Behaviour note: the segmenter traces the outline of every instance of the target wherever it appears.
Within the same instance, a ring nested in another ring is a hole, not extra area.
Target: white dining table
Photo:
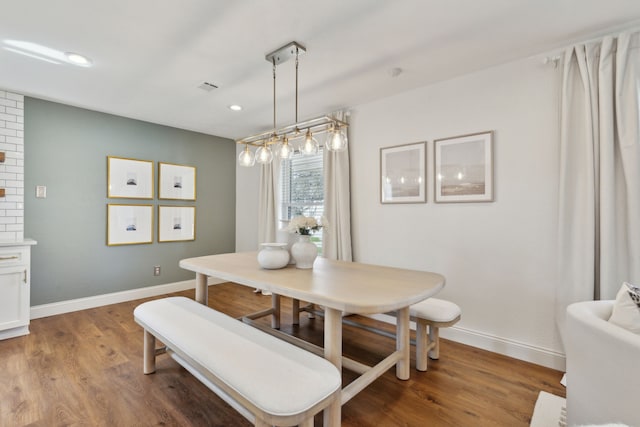
[[[263,313],[273,315],[272,325],[279,328],[279,295],[294,299],[294,323],[297,318],[297,301],[304,301],[324,307],[324,357],[341,370],[343,366],[362,375],[341,390],[341,399],[324,411],[324,426],[340,426],[341,406],[390,368],[396,365],[396,377],[406,381],[410,375],[410,325],[409,306],[432,296],[440,291],[445,285],[445,277],[436,273],[351,262],[329,260],[321,257],[317,258],[312,269],[299,269],[292,266],[275,270],[262,269],[257,262],[257,252],[241,252],[205,256],[180,260],[179,267],[196,273],[196,301],[206,305],[208,300],[207,278],[212,277],[272,292],[274,296],[272,309]],[[342,313],[365,314],[385,313],[395,310],[397,314],[396,333],[396,350],[376,365],[371,367],[342,356]]]

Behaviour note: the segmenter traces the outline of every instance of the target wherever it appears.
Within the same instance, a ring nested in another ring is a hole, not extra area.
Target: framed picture
[[[159,199],[172,200],[183,200],[196,201],[196,169],[195,167],[159,162]]]
[[[425,176],[426,154],[425,142],[380,148],[380,191],[381,203],[426,203]]]
[[[195,207],[171,206],[158,206],[159,213],[158,214],[159,219],[158,226],[158,242],[188,241],[195,240]]]
[[[147,199],[153,199],[154,195],[153,178],[153,161],[122,158],[113,156],[107,156],[107,192],[108,198],[124,198]]]
[[[493,201],[493,147],[493,131],[484,132],[434,140],[434,168],[435,202],[488,202]]]
[[[107,246],[138,244],[148,244],[153,242],[153,205],[135,205],[107,204]]]

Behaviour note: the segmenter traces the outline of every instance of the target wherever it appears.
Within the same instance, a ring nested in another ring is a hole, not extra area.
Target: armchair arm
[[[567,420],[569,425],[612,423],[617,422],[632,425],[640,425],[640,413],[633,402],[640,393],[640,382],[637,375],[638,363],[640,359],[640,336],[608,322],[615,301],[590,301],[572,304],[567,309],[566,351],[567,369]]]

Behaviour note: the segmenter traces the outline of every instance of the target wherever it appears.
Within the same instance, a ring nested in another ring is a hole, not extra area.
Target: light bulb
[[[265,144],[264,146],[259,147],[257,151],[256,152],[256,161],[259,163],[264,164],[268,164],[272,162],[273,156],[271,149]]]
[[[310,130],[307,130],[305,137],[302,142],[300,149],[303,155],[313,155],[317,154],[319,149],[319,145],[317,141],[313,136]]]
[[[292,147],[289,145],[288,140],[286,136],[284,136],[283,139],[282,144],[279,149],[278,152],[278,156],[282,159],[288,159],[292,157],[293,151]]]
[[[255,157],[253,153],[249,150],[249,146],[247,145],[246,145],[244,150],[239,154],[238,159],[239,165],[245,167],[252,167],[255,163]]]
[[[330,151],[337,151],[335,152],[344,151],[347,147],[347,137],[345,132],[339,128],[333,130],[329,132],[325,146]]]

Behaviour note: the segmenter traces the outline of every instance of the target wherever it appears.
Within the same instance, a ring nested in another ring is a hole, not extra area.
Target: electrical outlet
[[[154,276],[159,276],[161,272],[161,267],[159,266],[154,266]]]

